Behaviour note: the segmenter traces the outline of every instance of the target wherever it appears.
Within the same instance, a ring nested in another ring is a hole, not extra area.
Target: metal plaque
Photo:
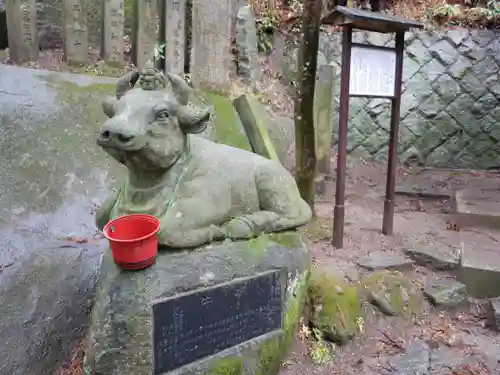
[[[395,50],[353,45],[351,51],[350,77],[349,82],[349,94],[359,96],[368,96],[393,97],[395,93],[395,77],[396,55]]]
[[[280,270],[263,273],[254,277],[240,279],[208,288],[201,289],[155,302],[152,307],[153,321],[153,340],[154,374],[159,375],[264,334],[281,329],[282,317],[282,293],[280,279]]]

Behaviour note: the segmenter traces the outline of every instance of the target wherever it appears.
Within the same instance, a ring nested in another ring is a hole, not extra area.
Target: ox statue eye
[[[157,114],[157,119],[161,121],[165,121],[169,116],[167,112],[168,111],[162,111]]]

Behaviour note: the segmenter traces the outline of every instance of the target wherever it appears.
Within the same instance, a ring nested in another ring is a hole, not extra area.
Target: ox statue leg
[[[309,206],[301,197],[293,177],[279,165],[270,164],[256,174],[256,181],[259,203],[261,210],[248,214],[237,217],[229,221],[223,228],[226,232],[228,237],[238,239],[250,238],[266,232],[276,232],[295,228],[305,224],[312,218],[312,212]]]

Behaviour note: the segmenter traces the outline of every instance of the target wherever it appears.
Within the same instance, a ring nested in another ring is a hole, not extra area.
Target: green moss
[[[243,372],[243,363],[241,359],[237,357],[230,357],[219,360],[216,364],[206,375],[241,375]]]
[[[302,235],[303,234],[297,231],[285,231],[287,232],[276,233],[272,233],[268,235],[269,239],[274,242],[286,247],[296,247],[297,245],[298,244],[303,242]]]
[[[301,233],[293,231],[287,231],[287,232],[264,234],[261,235],[248,241],[248,247],[251,252],[258,254],[260,254],[266,251],[268,246],[272,242],[290,248],[297,247],[298,244],[302,242]]]
[[[304,234],[306,234],[309,239],[314,242],[322,241],[331,237],[333,230],[333,223],[332,219],[325,218],[319,217],[314,217],[306,226],[300,229]]]
[[[361,305],[358,294],[357,288],[344,282],[342,278],[314,268],[309,285],[309,297],[312,309],[312,320],[316,328],[323,332],[325,338],[337,342],[344,343],[358,332],[359,328],[359,319],[363,317]]]
[[[301,275],[294,295],[290,297],[283,323],[283,335],[267,342],[262,346],[259,353],[260,357],[260,365],[258,375],[269,375],[278,373],[283,359],[291,345],[302,314],[310,272],[308,270]]]
[[[216,114],[216,121],[214,125],[216,138],[221,143],[249,151],[252,151],[250,144],[244,132],[240,127],[238,123],[239,119],[230,99],[226,96],[221,95],[211,92],[205,92],[210,102],[213,106]]]
[[[410,318],[421,310],[422,302],[422,298],[420,293],[415,290],[410,279],[400,272],[378,271],[364,276],[360,281],[361,292],[367,296],[370,292],[375,294],[384,300],[390,309],[396,314]]]
[[[253,253],[257,254],[261,254],[267,251],[267,249],[269,242],[269,236],[268,234],[264,234],[252,239],[247,242],[248,249]]]

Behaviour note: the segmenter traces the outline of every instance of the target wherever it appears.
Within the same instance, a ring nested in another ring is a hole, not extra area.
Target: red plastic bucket
[[[113,258],[116,264],[123,269],[128,270],[138,270],[146,268],[150,266],[155,262],[158,250],[158,240],[156,235],[160,229],[160,221],[155,217],[151,215],[139,214],[133,214],[120,217],[111,221],[104,227],[103,231],[105,236],[109,241]]]

